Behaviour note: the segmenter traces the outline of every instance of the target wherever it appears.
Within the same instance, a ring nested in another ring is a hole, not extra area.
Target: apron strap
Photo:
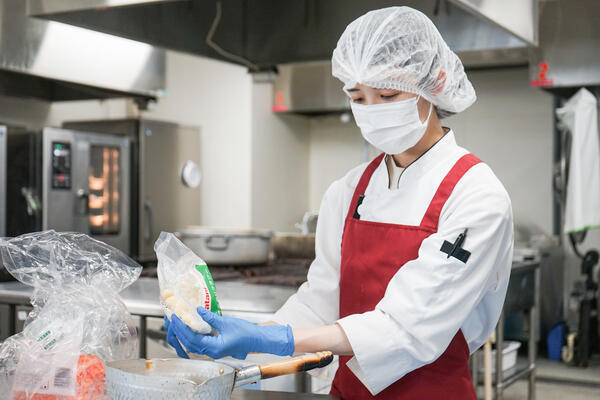
[[[354,215],[354,213],[359,204],[358,203],[360,196],[364,194],[368,185],[372,175],[379,165],[386,153],[382,153],[370,162],[363,173],[358,183],[354,192],[350,206],[348,211],[347,218],[352,218]]]
[[[438,229],[439,218],[443,207],[453,190],[455,186],[458,182],[471,167],[481,162],[481,160],[472,154],[466,154],[459,159],[441,182],[424,216],[420,225],[421,228],[436,230]]]

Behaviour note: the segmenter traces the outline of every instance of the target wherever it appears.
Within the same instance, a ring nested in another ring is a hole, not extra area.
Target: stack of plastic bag
[[[0,240],[0,261],[17,280],[34,288],[31,302],[34,307],[28,317],[23,331],[5,340],[0,346],[0,392],[4,398],[15,400],[87,400],[108,399],[105,389],[104,362],[137,357],[137,337],[131,318],[118,294],[138,278],[142,267],[119,250],[80,233],[60,233],[52,231],[44,231]]]

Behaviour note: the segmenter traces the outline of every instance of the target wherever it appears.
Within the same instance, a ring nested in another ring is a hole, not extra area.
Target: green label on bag
[[[209,291],[211,299],[210,306],[210,311],[211,311],[219,315],[223,315],[222,314],[217,298],[216,293],[216,289],[214,281],[210,272],[207,265],[195,265],[196,270],[201,273],[203,277]]]

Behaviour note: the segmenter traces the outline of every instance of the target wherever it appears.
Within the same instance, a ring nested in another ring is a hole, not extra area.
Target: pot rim
[[[273,237],[273,231],[266,229],[251,229],[237,228],[194,226],[190,226],[178,231],[180,238],[191,237],[223,236],[228,237],[250,238],[255,237],[269,239]]]

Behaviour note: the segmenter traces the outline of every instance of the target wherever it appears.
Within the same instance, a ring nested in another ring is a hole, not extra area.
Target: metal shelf
[[[501,351],[497,351],[496,362],[496,369],[493,384],[494,399],[501,400],[505,389],[524,377],[528,377],[528,400],[535,400],[536,364],[536,350],[537,346],[536,339],[538,322],[540,275],[539,269],[540,263],[536,262],[513,264],[504,307],[496,328],[496,349],[503,349],[504,343],[504,315],[522,311],[528,314],[529,329],[528,342],[528,362],[526,367],[517,368],[513,371],[503,371],[503,359]],[[473,382],[477,387],[479,365],[477,352],[471,359],[471,369]],[[508,372],[509,376],[503,376]]]

